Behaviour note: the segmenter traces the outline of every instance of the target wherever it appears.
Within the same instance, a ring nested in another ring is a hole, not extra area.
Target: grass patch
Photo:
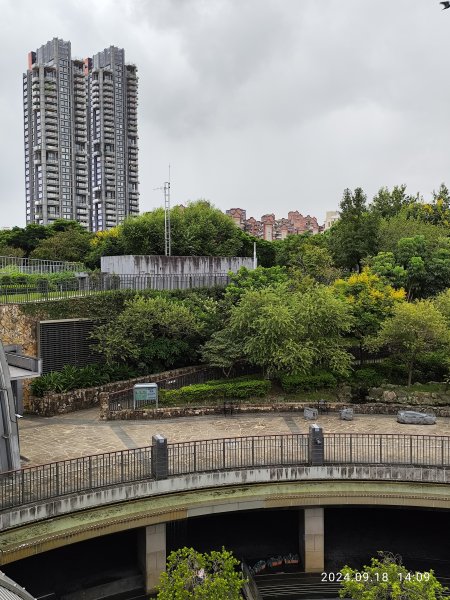
[[[408,388],[407,386],[402,386],[399,388],[394,388],[394,390],[400,389],[406,393],[417,392],[443,393],[450,393],[450,390],[446,390],[446,383],[429,383],[423,384],[417,383],[412,385]],[[388,389],[388,383],[385,387]]]

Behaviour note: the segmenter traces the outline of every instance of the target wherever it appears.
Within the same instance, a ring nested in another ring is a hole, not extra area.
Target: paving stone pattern
[[[150,445],[153,434],[161,434],[167,437],[169,442],[186,441],[231,437],[299,433],[307,433],[311,422],[305,420],[302,413],[296,414],[288,413],[181,418],[152,421],[100,421],[98,407],[70,414],[47,418],[30,416],[20,420],[20,446],[25,465],[35,465],[82,456]],[[438,417],[436,425],[427,426],[413,425],[404,425],[397,423],[395,415],[356,415],[353,422],[340,421],[338,412],[326,415],[319,415],[318,422],[326,432],[357,433],[393,433],[439,435],[450,436],[450,417]]]

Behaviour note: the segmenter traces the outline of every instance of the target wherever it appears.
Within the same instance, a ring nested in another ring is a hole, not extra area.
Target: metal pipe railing
[[[99,454],[28,467],[0,474],[0,510],[3,510],[49,499],[120,484],[153,479],[152,470],[152,446]],[[251,436],[171,443],[167,445],[168,477],[195,473],[252,468],[301,466],[310,464],[309,434]],[[327,433],[324,437],[324,465],[371,465],[445,468],[450,466],[450,437],[444,436],[395,434]],[[425,472],[422,480],[430,481]]]

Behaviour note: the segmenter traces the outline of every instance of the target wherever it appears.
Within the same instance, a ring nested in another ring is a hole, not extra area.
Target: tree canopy
[[[157,598],[159,600],[242,600],[241,590],[244,584],[243,576],[236,568],[239,564],[238,560],[233,557],[232,553],[224,549],[207,553],[201,553],[191,548],[184,547],[171,553],[168,558],[166,571],[161,574]]]
[[[372,558],[370,565],[366,565],[359,571],[346,566],[341,569],[342,578],[339,594],[340,598],[350,598],[355,600],[440,600],[444,598],[446,589],[436,578],[432,570],[423,572],[410,572],[402,563],[401,558],[390,553],[380,552],[380,558]]]
[[[125,308],[115,320],[100,326],[95,331],[96,349],[105,356],[106,360],[111,363],[124,363],[148,372],[162,371],[170,367],[195,361],[197,354],[196,349],[203,340],[202,333],[202,326],[194,312],[181,302],[162,296],[152,298],[138,297],[126,302]]]
[[[338,374],[348,374],[352,358],[343,347],[343,334],[349,331],[351,324],[350,311],[346,303],[337,298],[330,289],[323,286],[314,286],[304,291],[290,291],[285,284],[261,289],[249,290],[242,295],[240,302],[232,307],[229,319],[225,328],[212,339],[223,344],[226,339],[237,349],[241,348],[241,355],[235,358],[263,368],[270,377],[280,373],[307,373],[315,368],[326,367]],[[214,350],[217,357],[217,347],[205,346],[204,355],[207,360],[214,360]]]
[[[393,355],[398,357],[399,361],[407,366],[408,372],[408,386],[411,385],[412,374],[415,363],[420,354],[441,349],[450,350],[450,333],[443,315],[430,300],[422,300],[411,303],[399,303],[394,308],[393,315],[385,320],[376,336],[367,339],[366,344],[368,348],[377,349],[384,346],[389,348]]]

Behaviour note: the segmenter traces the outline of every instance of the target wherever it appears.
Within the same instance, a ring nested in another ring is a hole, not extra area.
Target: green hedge
[[[0,284],[3,286],[19,286],[34,287],[40,282],[44,281],[48,282],[49,287],[53,287],[58,284],[78,281],[74,273],[69,271],[54,273],[29,273],[31,274],[5,269],[0,271]]]
[[[161,399],[165,403],[174,405],[179,403],[184,404],[194,403],[200,401],[204,402],[213,401],[222,401],[225,399],[247,399],[251,397],[261,397],[266,396],[269,391],[271,386],[271,382],[267,380],[239,380],[215,381],[183,387],[177,390],[160,390]]]
[[[284,392],[289,393],[294,393],[302,391],[312,391],[324,388],[334,388],[337,384],[337,380],[333,374],[326,372],[317,372],[319,373],[304,375],[285,375],[280,377],[280,383]]]

